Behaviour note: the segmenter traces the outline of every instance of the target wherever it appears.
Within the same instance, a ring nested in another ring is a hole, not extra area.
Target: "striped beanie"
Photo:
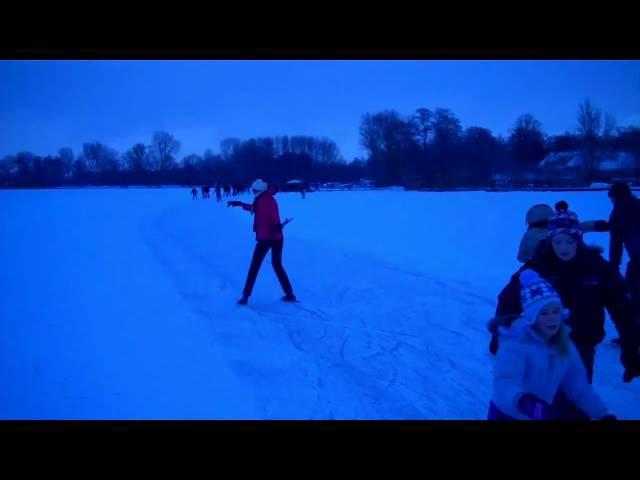
[[[549,219],[547,224],[548,228],[549,236],[552,237],[560,233],[568,234],[578,238],[582,236],[583,232],[580,225],[578,217],[576,213],[568,209],[568,204],[563,201],[556,203],[556,211]]]
[[[557,292],[550,283],[540,277],[536,271],[528,269],[521,272],[519,276],[521,287],[520,297],[523,310],[523,315],[529,324],[533,324],[542,308],[549,303],[556,302],[562,305],[561,300]]]

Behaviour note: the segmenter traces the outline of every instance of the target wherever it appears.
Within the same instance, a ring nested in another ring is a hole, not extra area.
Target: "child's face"
[[[547,340],[553,337],[558,332],[564,321],[562,306],[557,302],[550,302],[541,309],[536,319],[535,326],[541,335]]]
[[[563,233],[558,233],[552,237],[551,241],[553,249],[555,253],[561,260],[565,261],[569,261],[573,259],[576,255],[577,251],[577,240],[570,235]]]

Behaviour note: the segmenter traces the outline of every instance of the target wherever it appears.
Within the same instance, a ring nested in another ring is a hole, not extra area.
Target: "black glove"
[[[594,230],[597,232],[608,232],[609,230],[609,225],[607,221],[603,220],[598,220],[594,222]]]
[[[529,393],[528,393],[521,396],[518,401],[518,408],[521,413],[533,420],[541,420],[550,418],[550,407],[548,403],[534,395]]]
[[[602,421],[616,421],[617,419],[618,418],[614,415],[612,414],[608,414],[599,419]]]
[[[227,203],[228,207],[231,207],[242,206],[242,202],[238,201],[228,201]]]

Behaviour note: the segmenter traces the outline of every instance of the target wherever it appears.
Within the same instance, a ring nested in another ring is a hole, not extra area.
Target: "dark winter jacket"
[[[605,338],[604,324],[606,308],[617,329],[621,339],[623,355],[622,361],[624,366],[634,371],[640,370],[640,355],[637,350],[640,343],[640,330],[626,291],[625,283],[618,271],[602,257],[600,250],[580,244],[575,258],[567,262],[560,260],[555,254],[550,244],[545,241],[531,259],[513,276],[508,284],[499,295],[496,317],[507,318],[521,314],[519,273],[525,269],[533,269],[553,285],[559,294],[563,304],[570,312],[567,322],[572,331],[570,336],[576,345],[595,346]],[[494,334],[490,347],[493,354],[497,351],[497,338]]]
[[[276,190],[270,187],[268,190],[258,195],[252,204],[242,204],[244,209],[253,213],[254,217],[253,231],[256,233],[256,240],[283,240],[283,235],[278,206],[274,197]]]
[[[609,258],[612,265],[618,269],[621,262],[623,247],[626,249],[631,261],[640,262],[640,199],[630,196],[627,198],[622,198],[616,201],[609,220],[610,240],[610,249]]]

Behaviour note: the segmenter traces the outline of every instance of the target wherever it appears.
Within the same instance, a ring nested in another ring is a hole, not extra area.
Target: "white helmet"
[[[251,188],[251,189],[255,195],[257,195],[267,190],[268,186],[266,182],[265,182],[261,179],[257,179],[252,183]]]

